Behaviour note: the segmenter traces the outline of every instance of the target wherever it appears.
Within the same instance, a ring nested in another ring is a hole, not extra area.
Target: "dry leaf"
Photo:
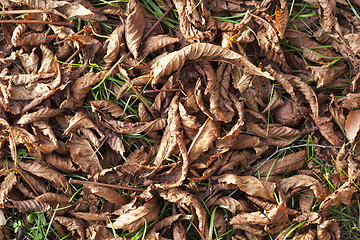
[[[346,119],[345,126],[345,131],[347,136],[350,141],[353,141],[357,135],[358,132],[360,127],[360,110],[353,110],[352,112],[351,110]]]
[[[55,216],[54,219],[55,220],[66,227],[69,231],[71,231],[73,236],[79,236],[81,240],[85,239],[85,232],[83,224],[79,221],[79,220],[61,216]]]
[[[136,0],[130,0],[128,3],[128,10],[127,12],[128,16],[126,20],[125,27],[125,37],[128,48],[135,58],[137,58],[139,54],[138,50],[139,50],[140,45],[143,33],[145,29],[145,20],[140,3]]]

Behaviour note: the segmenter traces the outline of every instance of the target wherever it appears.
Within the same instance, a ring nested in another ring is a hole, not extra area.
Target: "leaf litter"
[[[338,239],[360,235],[356,230],[359,205],[358,195],[360,179],[359,137],[359,38],[360,22],[356,13],[360,6],[356,1],[285,1],[177,0],[153,1],[131,0],[127,2],[90,1],[86,0],[40,1],[7,0],[2,2],[0,45],[0,186],[1,239],[275,239]]]

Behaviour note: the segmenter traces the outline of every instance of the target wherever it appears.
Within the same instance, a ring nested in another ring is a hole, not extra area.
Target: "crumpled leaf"
[[[21,201],[17,201],[11,200],[11,201],[16,209],[17,208],[20,212],[25,213],[28,211],[33,210],[35,210],[45,212],[49,210],[50,210],[50,205],[46,203],[42,202],[38,202],[36,199],[32,199],[32,200]]]
[[[20,163],[19,161],[19,166],[24,170],[33,174],[39,177],[42,177],[48,180],[55,188],[65,192],[67,194],[71,195],[71,187],[65,176],[47,167],[36,161],[31,162],[27,162],[21,161]]]
[[[155,36],[149,36],[143,43],[140,49],[141,55],[144,56],[147,54],[154,52],[170,44],[177,42],[179,42],[179,39],[175,37],[172,37],[168,35],[157,35]]]
[[[89,184],[84,184],[85,190],[105,199],[110,202],[120,205],[124,205],[127,201],[127,199],[126,198],[110,188],[106,187]]]
[[[166,191],[162,191],[159,193],[161,197],[170,202],[175,203],[184,208],[187,209],[187,207],[185,206],[191,207],[195,209],[195,212],[198,218],[198,225],[199,229],[202,234],[205,234],[206,228],[206,214],[207,214],[205,209],[199,201],[191,194],[179,188],[172,188]]]
[[[55,220],[66,227],[69,231],[71,231],[74,237],[79,236],[81,240],[85,239],[85,232],[83,224],[78,220],[76,219],[60,216],[55,216],[54,219]]]
[[[185,134],[192,140],[195,138],[201,126],[201,124],[200,123],[196,121],[196,117],[188,114],[186,111],[185,107],[180,103],[179,104],[179,112],[181,119],[182,124]]]
[[[221,132],[221,127],[219,122],[216,122],[210,119],[207,119],[206,121],[200,128],[197,135],[195,137],[193,142],[190,147],[188,151],[188,154],[190,159],[190,163],[198,159],[201,154],[202,153],[207,151],[210,147],[214,145],[215,140],[220,136]]]
[[[177,214],[165,218],[155,224],[151,229],[151,230],[146,233],[145,238],[146,239],[159,239],[161,236],[161,230],[169,228],[174,223],[177,221],[184,220],[190,220],[192,216],[191,215]]]
[[[329,208],[333,206],[340,205],[338,204],[342,203],[346,205],[350,205],[351,203],[351,199],[353,194],[358,191],[356,187],[350,182],[347,182],[344,184],[338,189],[330,195],[323,201],[321,203],[319,209],[319,213],[324,216]]]
[[[240,213],[234,217],[230,220],[230,225],[235,225],[233,224],[242,225],[252,224],[256,225],[265,226],[269,224],[270,224],[270,219],[260,212],[252,212],[250,213]]]
[[[96,154],[87,140],[81,138],[75,135],[73,135],[69,142],[70,154],[72,160],[78,165],[79,165],[82,170],[83,171],[90,174],[90,176],[92,176],[103,169]]]
[[[242,200],[236,200],[235,198],[224,196],[220,196],[214,203],[214,205],[218,205],[230,211],[235,215],[238,212],[236,211],[245,212],[250,212],[252,211],[249,204],[246,201]]]
[[[74,165],[71,159],[64,157],[56,153],[50,153],[46,155],[45,159],[46,163],[62,171],[67,172],[74,172],[78,171],[78,170]]]
[[[9,192],[11,191],[13,187],[17,182],[17,177],[15,173],[11,173],[11,175],[6,175],[5,179],[2,181],[0,191],[0,207],[3,208],[4,204]]]
[[[260,26],[258,30],[257,35],[259,40],[260,46],[265,52],[265,54],[267,58],[279,64],[282,70],[283,71],[289,73],[291,70],[289,66],[286,61],[284,53],[280,45],[278,36],[277,36],[276,32],[272,26],[267,22],[263,19],[259,17],[255,17],[254,19]]]
[[[216,45],[205,43],[195,43],[187,46],[178,51],[173,52],[162,58],[152,65],[152,73],[154,77],[152,81],[152,85],[158,83],[160,77],[167,75],[183,66],[186,60],[198,60],[221,61],[230,63],[237,67],[244,68],[244,70],[252,74],[267,77],[265,78],[273,79],[268,72],[263,72],[243,56],[235,52],[221,47]]]
[[[135,123],[123,122],[115,120],[108,120],[102,121],[102,124],[106,127],[114,131],[114,132],[128,134],[137,134],[143,132],[154,131],[159,130],[164,128],[166,124],[166,119],[164,118],[159,118],[150,122],[137,122]]]
[[[150,201],[145,202],[145,204],[141,206],[133,208],[129,208],[128,205],[123,214],[120,215],[116,220],[111,223],[113,224],[107,224],[107,228],[123,229],[132,232],[144,225],[146,220],[147,224],[153,221],[157,220],[160,209],[160,205],[159,205],[157,197],[153,197]]]
[[[59,194],[48,192],[49,193],[45,193],[35,198],[39,202],[48,202],[65,203],[70,203],[70,198],[64,195],[60,194]]]
[[[241,191],[243,191],[249,195],[258,196],[258,197],[262,197],[273,202],[277,202],[276,201],[273,194],[276,186],[275,183],[264,181],[251,176],[239,176],[232,174],[225,174],[221,176],[216,178],[217,183],[223,183],[236,185]]]
[[[136,0],[130,0],[128,3],[128,16],[126,20],[125,27],[125,37],[127,45],[130,51],[136,59],[139,55],[139,52],[138,52],[140,45],[143,33],[145,29],[146,25],[144,24],[145,20],[140,3]]]
[[[121,107],[115,103],[111,101],[107,100],[97,100],[99,101],[94,101],[90,102],[92,109],[93,112],[98,111],[102,113],[107,112],[111,114],[111,116],[115,118],[126,117],[127,115]]]
[[[336,240],[340,239],[340,228],[338,224],[336,219],[332,219],[330,220],[324,220],[321,224],[317,225],[317,239],[319,240],[323,240],[332,239]]]
[[[312,69],[311,70],[313,79],[317,82],[317,88],[319,88],[325,86],[329,84],[335,80],[340,76],[345,73],[347,69],[346,65],[337,66],[333,65],[322,65],[321,67],[315,66],[309,66],[308,68]]]
[[[120,47],[123,40],[123,36],[125,31],[125,26],[123,25],[119,25],[112,33],[109,37],[108,42],[107,50],[106,54],[103,59],[104,59],[104,62],[108,65],[110,65],[115,62],[116,59],[120,50]]]
[[[277,182],[277,186],[281,191],[285,193],[286,197],[288,198],[295,193],[305,188],[309,188],[313,191],[316,198],[323,199],[327,196],[325,188],[322,185],[319,181],[314,178],[310,176],[304,175],[296,175],[289,178],[282,179]]]
[[[22,125],[41,120],[44,118],[53,117],[58,115],[63,112],[63,109],[53,109],[46,107],[34,112],[25,114],[18,120],[17,124]]]

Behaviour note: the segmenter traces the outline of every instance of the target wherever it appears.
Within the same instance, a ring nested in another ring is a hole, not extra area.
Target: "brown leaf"
[[[295,240],[315,240],[316,234],[316,230],[314,229],[309,229],[309,231],[298,236],[296,236],[292,239]]]
[[[70,210],[70,214],[75,217],[78,218],[88,221],[105,221],[109,219],[110,214],[106,212],[98,214],[94,213],[77,212],[71,211]]]
[[[84,187],[87,192],[90,192],[100,197],[102,197],[108,201],[119,205],[124,205],[127,201],[127,199],[126,198],[110,188],[106,187],[89,184],[84,184]]]
[[[108,42],[107,50],[106,54],[103,59],[106,64],[109,65],[110,65],[115,62],[116,59],[118,55],[120,48],[121,45],[123,41],[123,36],[125,31],[125,27],[122,23],[122,25],[119,25],[112,33],[109,37]]]
[[[143,43],[140,49],[141,55],[144,56],[147,54],[154,52],[170,44],[177,42],[179,42],[179,39],[175,37],[172,37],[168,35],[157,35],[155,36],[149,36]]]
[[[70,198],[64,195],[48,192],[49,193],[45,193],[35,198],[39,202],[48,202],[65,203],[70,203]]]
[[[276,201],[273,194],[276,186],[275,183],[264,181],[251,176],[237,176],[233,174],[225,174],[217,178],[216,181],[219,183],[233,184],[237,186],[241,191],[243,191],[249,195],[258,196],[258,197],[262,197],[273,202],[277,202]]]
[[[278,5],[276,5],[275,14],[275,19],[276,29],[281,40],[282,39],[284,38],[284,34],[286,29],[289,18],[289,12],[288,8],[287,3],[285,0],[281,0],[280,2],[280,6]]]
[[[17,182],[17,178],[14,172],[13,172],[8,175],[6,175],[5,179],[2,181],[0,191],[0,207],[3,208],[5,202],[9,192],[11,191],[13,187]]]
[[[234,215],[238,212],[236,211],[246,212],[250,212],[252,211],[249,204],[246,201],[242,200],[237,200],[231,197],[224,196],[220,196],[214,203],[214,205],[219,205],[219,206],[228,210],[234,214]]]
[[[268,22],[261,18],[256,16],[254,19],[260,26],[258,30],[257,35],[259,40],[260,46],[265,53],[265,54],[268,59],[273,61],[279,64],[282,70],[283,71],[289,73],[291,70],[289,66],[286,61],[284,53],[280,45],[278,36],[277,35],[275,30],[274,29]]]
[[[46,107],[35,112],[29,113],[22,115],[20,119],[17,122],[17,124],[22,125],[41,120],[43,120],[43,118],[47,118],[56,116],[63,112],[63,109],[53,109]]]
[[[183,219],[190,220],[192,216],[191,215],[177,214],[165,218],[155,224],[151,229],[151,230],[146,233],[145,238],[146,240],[159,239],[161,236],[161,230],[170,228],[174,222],[175,223],[176,221],[185,220]]]
[[[350,182],[347,182],[344,184],[338,189],[330,195],[323,201],[321,203],[319,209],[319,213],[324,216],[329,208],[333,206],[340,205],[338,204],[342,203],[346,205],[350,205],[351,203],[351,199],[353,194],[358,191],[356,187]]]
[[[269,173],[269,176],[274,175],[279,175],[288,172],[295,171],[301,168],[304,164],[306,160],[307,155],[307,151],[303,150],[305,151],[300,151],[292,154],[286,155],[286,156],[282,158],[270,159],[265,159],[266,163],[262,164],[265,161],[261,161],[256,165],[248,171],[248,174],[253,175],[267,176]],[[258,169],[259,168],[257,167],[261,165],[262,166]],[[256,170],[257,169],[257,172],[253,172]]]
[[[153,197],[150,201],[147,201],[144,205],[129,209],[127,206],[126,212],[125,212],[118,217],[112,224],[107,224],[108,229],[109,228],[122,229],[127,230],[130,232],[134,231],[145,224],[145,221],[147,224],[158,219],[158,215],[160,210],[160,205],[159,205],[157,197]]]
[[[33,200],[19,201],[10,201],[13,203],[14,207],[18,209],[20,212],[25,213],[28,211],[33,210],[35,210],[45,212],[49,210],[50,210],[50,205],[46,203],[42,202],[39,202],[35,199],[31,199]]]
[[[56,137],[54,132],[53,132],[51,127],[45,122],[41,120],[35,122],[33,122],[32,125],[33,130],[37,138],[38,144],[40,150],[45,153],[49,153],[52,152],[58,148],[57,138]]]
[[[136,0],[130,0],[128,3],[128,10],[127,12],[128,16],[126,20],[125,27],[125,37],[128,48],[135,58],[137,58],[139,54],[138,50],[139,50],[140,45],[143,33],[145,29],[145,20],[140,3]]]
[[[173,52],[162,58],[152,65],[152,73],[154,76],[152,83],[154,85],[158,82],[160,77],[167,75],[176,70],[182,68],[186,60],[191,60],[193,61],[202,59],[207,60],[228,62],[238,67],[242,68],[242,64],[244,66],[244,70],[252,74],[267,77],[265,78],[273,79],[268,72],[263,72],[243,56],[233,51],[212,44],[204,43],[195,43],[187,46],[178,51]]]
[[[61,216],[55,216],[54,219],[55,220],[66,227],[69,231],[71,231],[73,236],[76,237],[76,236],[80,237],[81,240],[85,239],[85,232],[83,224],[79,221],[79,220]]]
[[[36,74],[38,70],[39,57],[35,54],[35,52],[36,48],[33,48],[33,49],[30,55],[29,55],[26,53],[22,53],[18,55],[22,65],[28,74]]]
[[[184,107],[180,102],[179,105],[179,112],[181,119],[182,124],[185,134],[192,140],[194,139],[198,132],[201,125],[202,124],[198,123],[195,116],[189,115]]]
[[[36,161],[31,162],[27,162],[21,161],[20,163],[19,161],[19,166],[23,169],[39,177],[42,177],[48,180],[55,188],[65,192],[67,194],[72,195],[71,191],[71,187],[67,180],[65,176],[47,167]]]
[[[115,118],[118,118],[123,117],[121,118],[127,117],[127,115],[121,107],[117,104],[109,100],[97,100],[99,101],[94,101],[90,102],[92,109],[93,112],[98,111],[102,113],[110,113],[111,116]]]
[[[114,132],[128,134],[138,134],[142,132],[154,131],[159,130],[164,128],[166,124],[166,119],[164,118],[159,118],[150,122],[137,122],[135,123],[123,122],[115,120],[108,120],[102,121],[102,124],[106,127],[114,131]]]
[[[310,190],[305,190],[300,194],[299,201],[299,206],[302,212],[310,212],[312,210],[313,204],[315,200],[315,198],[313,192]]]
[[[88,141],[79,137],[75,135],[73,135],[69,142],[70,154],[72,160],[78,165],[79,165],[82,170],[83,171],[90,174],[90,176],[92,176],[98,172],[102,171],[102,167],[95,152],[93,150],[91,146]]]
[[[46,163],[62,171],[67,172],[75,172],[79,170],[74,166],[74,165],[71,159],[67,158],[55,153],[50,153],[46,155],[45,159]]]
[[[321,67],[315,66],[309,66],[307,67],[311,69],[312,74],[312,78],[317,82],[317,88],[319,88],[325,86],[325,87],[347,71],[347,66],[345,65],[338,66],[332,65],[322,65]]]
[[[330,220],[324,220],[321,224],[317,225],[317,239],[320,240],[327,240],[331,239],[338,240],[340,239],[340,228],[338,224],[336,219],[332,219]]]
[[[125,147],[121,138],[121,137],[115,134],[111,134],[110,136],[106,138],[106,141],[107,143],[110,147],[112,149],[119,154],[123,156],[125,152]]]
[[[305,188],[309,188],[313,191],[316,198],[323,199],[327,196],[325,188],[322,185],[319,181],[312,177],[305,175],[296,175],[289,178],[282,179],[277,182],[277,185],[280,190],[285,193],[286,197],[288,198],[295,193]]]
[[[205,209],[199,201],[191,194],[181,189],[177,188],[172,188],[170,189],[159,193],[161,197],[170,202],[175,203],[186,209],[186,206],[190,207],[195,208],[195,212],[198,218],[198,223],[200,232],[205,235],[206,227],[206,216],[207,214]]]
[[[104,135],[98,128],[85,114],[81,112],[77,112],[70,120],[70,122],[67,128],[64,132],[63,134],[65,135],[69,135],[71,133],[75,131],[79,128],[91,128],[95,130],[100,137],[99,141],[102,141],[105,137]]]
[[[211,119],[207,119],[205,123],[201,126],[190,147],[188,151],[189,156],[190,160],[190,163],[198,159],[201,154],[201,153],[205,152],[210,149],[213,145],[215,141],[219,136],[220,138],[221,131],[221,127],[219,122],[212,121]]]
[[[270,222],[269,218],[264,215],[263,213],[259,212],[252,212],[250,213],[240,213],[233,217],[230,221],[230,225],[235,225],[233,224],[242,225],[246,225],[251,224],[263,226],[270,224]]]

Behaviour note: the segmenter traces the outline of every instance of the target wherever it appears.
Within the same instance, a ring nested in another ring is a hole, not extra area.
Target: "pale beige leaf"
[[[207,43],[195,43],[189,45],[162,58],[152,65],[152,73],[154,76],[152,83],[154,86],[162,76],[170,74],[171,72],[182,68],[186,60],[190,60],[194,61],[203,59],[204,60],[221,61],[230,63],[238,67],[242,68],[246,71],[252,74],[267,77],[265,78],[273,79],[268,72],[263,72],[243,56],[233,51],[223,48],[219,46]]]
[[[357,135],[358,132],[360,128],[360,110],[352,110],[354,111],[350,111],[350,112],[347,116],[345,124],[345,131],[347,136],[350,141],[353,141]]]
[[[137,0],[130,0],[128,3],[128,12],[127,10],[128,16],[125,25],[125,37],[128,48],[135,58],[137,58],[139,54],[138,50],[139,50],[140,45],[143,33],[145,29],[145,20],[142,8],[140,4]]]

